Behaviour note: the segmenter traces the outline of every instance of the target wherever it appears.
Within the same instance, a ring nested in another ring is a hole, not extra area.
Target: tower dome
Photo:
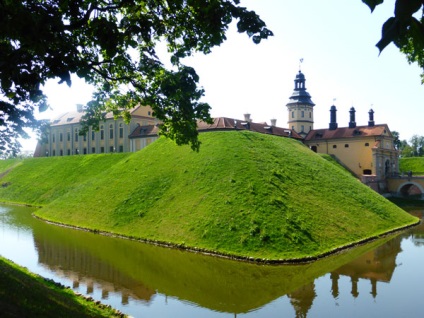
[[[309,131],[313,129],[313,107],[316,105],[312,102],[310,94],[307,91],[305,85],[306,80],[304,74],[299,70],[298,74],[296,74],[294,82],[295,82],[295,86],[292,94],[289,101],[286,105],[288,109],[289,116],[288,121],[289,128],[293,129],[297,132],[303,137],[305,137]]]

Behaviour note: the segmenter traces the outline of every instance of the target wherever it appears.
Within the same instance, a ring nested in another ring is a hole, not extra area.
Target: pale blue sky
[[[278,126],[287,127],[287,113],[286,104],[294,88],[294,78],[299,69],[299,59],[303,58],[302,70],[306,78],[306,86],[315,104],[314,112],[315,120],[314,128],[327,128],[329,121],[329,110],[335,98],[339,127],[347,126],[349,119],[349,109],[353,106],[356,110],[356,121],[358,125],[367,125],[369,108],[374,108],[376,124],[387,123],[391,130],[399,131],[401,139],[409,139],[413,134],[424,135],[423,117],[424,113],[424,90],[419,77],[421,70],[415,65],[409,65],[404,57],[392,43],[380,55],[375,45],[380,40],[382,23],[393,14],[394,0],[386,1],[371,14],[369,8],[359,0],[241,0],[242,5],[257,12],[274,33],[273,37],[256,46],[245,34],[238,34],[233,25],[228,34],[228,40],[206,56],[198,55],[188,60],[187,64],[194,66],[200,77],[200,81],[206,92],[204,100],[212,105],[212,117],[222,116],[242,119],[245,112],[250,113],[254,121],[261,122],[276,118]],[[41,114],[38,118],[52,118],[63,112],[75,109],[77,103],[83,104],[89,100],[91,92],[81,83],[75,80],[71,88],[51,82],[46,88],[53,110]],[[32,148],[35,143],[25,143],[25,148]]]

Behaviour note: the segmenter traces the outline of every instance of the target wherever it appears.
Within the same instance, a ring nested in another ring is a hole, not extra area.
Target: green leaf
[[[397,0],[395,4],[395,17],[401,20],[409,20],[415,12],[416,12],[421,8],[423,4],[422,0]]]
[[[384,24],[382,28],[382,37],[381,39],[376,45],[381,53],[385,47],[391,43],[391,42],[396,40],[399,36],[399,22],[396,18],[392,17],[391,16]]]
[[[381,4],[385,1],[383,0],[362,0],[362,2],[366,4],[370,8],[371,12],[373,12],[376,6]]]

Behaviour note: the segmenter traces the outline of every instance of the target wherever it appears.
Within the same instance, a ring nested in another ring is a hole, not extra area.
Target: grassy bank
[[[1,257],[0,258],[0,309],[2,317],[123,317],[123,315],[117,312],[112,308],[95,303],[73,293],[71,289],[66,288],[29,272],[25,269]]]
[[[244,131],[201,133],[202,148],[198,154],[185,147],[177,147],[169,140],[161,139],[143,150],[133,154],[61,157],[25,160],[2,177],[0,183],[8,185],[0,188],[0,200],[30,203],[44,206],[35,213],[41,217],[52,221],[139,238],[200,248],[220,253],[248,257],[274,259],[290,259],[314,256],[417,222],[417,220],[362,184],[333,162],[322,158],[294,140]]]
[[[413,157],[409,158],[401,158],[399,161],[399,170],[404,173],[411,171],[413,172],[413,175],[424,175],[424,157]]]

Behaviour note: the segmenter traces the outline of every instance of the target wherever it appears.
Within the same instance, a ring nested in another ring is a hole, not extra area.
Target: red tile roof
[[[247,122],[240,120],[230,118],[222,117],[214,118],[212,125],[202,121],[197,122],[199,132],[215,131],[232,130],[248,130],[260,133],[269,134],[280,136],[289,137],[297,139],[302,139],[300,135],[293,130],[274,126],[267,125],[266,123],[259,123]],[[151,125],[147,126],[139,126],[130,134],[129,138],[140,138],[158,135],[159,127],[156,125]]]
[[[360,126],[353,128],[348,127],[338,128],[334,130],[326,129],[319,129],[310,131],[306,137],[305,141],[332,139],[353,138],[361,136],[362,137],[368,137],[381,136],[387,134],[392,135],[386,123],[381,125],[369,126]]]

